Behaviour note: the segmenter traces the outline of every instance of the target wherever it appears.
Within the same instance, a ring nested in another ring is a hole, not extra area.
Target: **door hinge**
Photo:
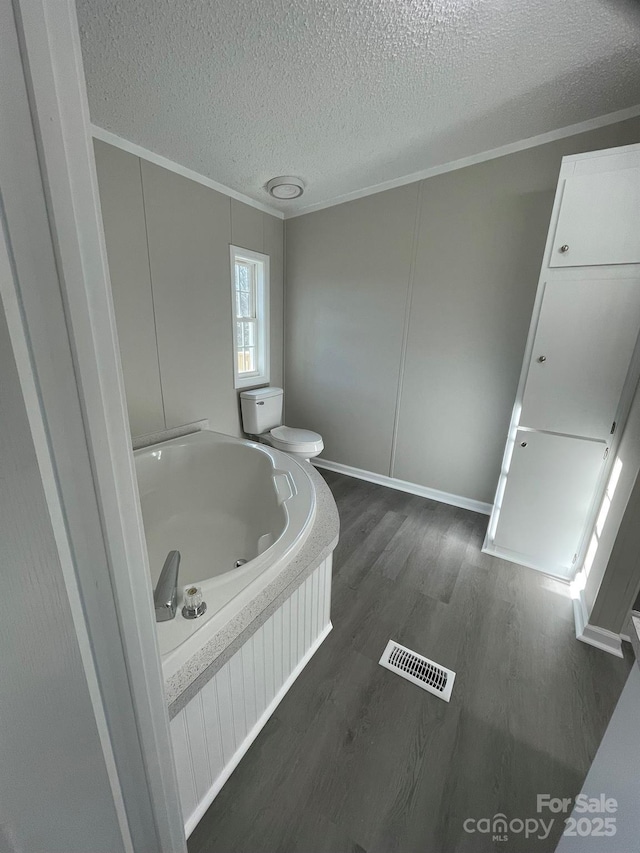
[[[574,553],[572,561],[572,565],[573,563],[574,565],[577,560],[577,553]]]
[[[604,452],[603,456],[603,460],[607,460],[606,459],[608,456],[609,452],[609,448],[607,447]]]
[[[612,436],[615,432],[617,425],[616,421],[614,420],[611,427],[610,433]]]

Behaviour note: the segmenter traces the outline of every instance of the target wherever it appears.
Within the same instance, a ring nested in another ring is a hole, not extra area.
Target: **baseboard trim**
[[[580,641],[621,658],[623,657],[621,636],[601,627],[589,624],[585,599],[582,589],[573,601],[576,638]]]
[[[318,467],[376,484],[465,509],[490,516],[492,508],[491,504],[448,493],[399,479],[319,458],[314,458],[310,461]]]
[[[203,799],[185,823],[185,833],[188,838],[202,818],[213,801],[248,750],[277,707],[305,667],[332,629],[332,623],[329,622],[288,677],[276,695],[244,739],[223,771],[213,784]]]
[[[528,560],[525,555],[496,546],[495,543],[487,538],[484,543],[481,552],[498,558],[539,572],[560,583],[569,584],[572,579],[572,572],[561,567],[554,571],[544,566],[533,561]]]

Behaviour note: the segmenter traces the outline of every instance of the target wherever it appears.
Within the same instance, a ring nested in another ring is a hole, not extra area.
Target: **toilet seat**
[[[273,428],[269,433],[272,445],[277,449],[292,453],[305,454],[316,454],[322,451],[324,447],[322,437],[318,433],[308,430],[292,428],[283,425]]]

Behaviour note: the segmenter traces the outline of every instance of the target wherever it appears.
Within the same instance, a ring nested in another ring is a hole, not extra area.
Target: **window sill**
[[[239,376],[235,376],[234,386],[236,390],[244,390],[246,389],[269,384],[269,375],[262,374],[260,375],[253,375],[245,377]]]

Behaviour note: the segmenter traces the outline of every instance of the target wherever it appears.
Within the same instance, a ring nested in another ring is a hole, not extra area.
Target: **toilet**
[[[243,430],[249,435],[264,443],[298,458],[307,460],[320,454],[324,447],[321,435],[310,430],[290,428],[282,424],[283,396],[283,389],[275,387],[268,387],[244,391],[240,393]]]

